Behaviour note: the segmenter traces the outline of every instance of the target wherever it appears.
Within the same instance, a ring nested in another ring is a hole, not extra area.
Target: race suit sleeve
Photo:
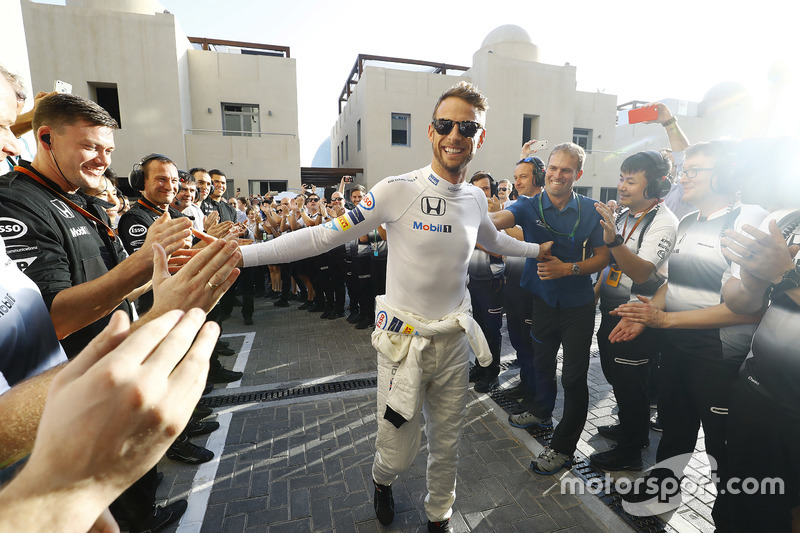
[[[540,252],[539,244],[521,241],[509,236],[503,232],[497,230],[488,215],[488,204],[486,200],[478,197],[476,199],[481,211],[481,221],[478,229],[477,242],[487,250],[494,253],[507,256],[537,258]]]
[[[393,221],[400,217],[403,212],[395,206],[401,206],[403,202],[392,202],[392,198],[412,192],[404,190],[411,186],[405,182],[387,183],[388,178],[376,185],[371,191],[366,194],[359,205],[342,215],[324,224],[294,231],[267,242],[241,247],[244,267],[274,264],[283,264],[318,255],[335,247],[346,243],[377,228],[380,224]]]

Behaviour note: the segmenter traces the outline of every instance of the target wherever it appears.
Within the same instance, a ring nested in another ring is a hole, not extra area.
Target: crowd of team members
[[[485,191],[492,223],[521,241],[555,243],[544,260],[502,258],[476,246],[470,265],[468,286],[476,319],[487,339],[493,360],[486,366],[476,364],[469,376],[479,393],[498,387],[500,330],[505,309],[509,335],[520,364],[520,383],[504,393],[520,405],[508,421],[516,427],[551,427],[556,395],[556,354],[563,347],[562,384],[565,396],[564,411],[548,448],[530,464],[535,473],[551,474],[571,464],[587,416],[589,351],[598,301],[602,320],[597,335],[603,369],[619,404],[619,425],[600,427],[600,434],[618,442],[616,447],[591,455],[592,463],[607,470],[642,470],[641,449],[648,445],[651,368],[658,363],[658,410],[663,431],[657,454],[658,463],[678,458],[669,468],[654,469],[626,499],[638,504],[664,495],[647,490],[682,476],[702,426],[720,494],[713,509],[719,531],[790,530],[791,510],[797,505],[800,473],[793,444],[800,433],[800,366],[791,353],[798,340],[800,210],[796,174],[789,171],[796,144],[787,140],[699,143],[691,147],[667,108],[659,104],[659,119],[668,134],[672,150],[640,152],[626,159],[621,167],[618,203],[603,204],[574,193],[587,154],[572,142],[555,146],[545,163],[525,147],[515,170],[515,191],[508,179],[496,184],[489,172],[476,172],[471,182]],[[132,169],[129,184],[143,193],[136,200],[123,197],[110,170],[100,180],[80,184],[82,202],[67,214],[56,193],[51,216],[92,218],[95,229],[105,221],[111,228],[102,248],[113,251],[114,257],[93,257],[67,279],[54,277],[40,254],[57,239],[39,236],[30,249],[20,248],[21,239],[7,252],[37,283],[53,316],[61,290],[101,279],[130,258],[196,245],[204,234],[244,246],[340,219],[361,202],[367,190],[354,185],[345,199],[344,181],[327,201],[310,185],[301,194],[224,198],[227,182],[222,171],[197,168],[182,173],[169,157],[151,153]],[[203,282],[219,297],[203,302],[210,320],[219,324],[231,315],[238,293],[245,323],[252,324],[255,296],[274,298],[276,307],[288,307],[291,299],[301,300],[300,307],[332,321],[345,316],[361,330],[374,326],[375,296],[385,293],[387,246],[386,232],[381,227],[329,251],[298,262],[241,268],[237,290],[228,290],[236,275]],[[33,122],[41,155],[3,180],[2,215],[24,218],[25,203],[14,191],[14,181],[42,194],[26,177],[51,185],[44,175],[51,171],[71,186],[54,155],[54,139],[64,143],[63,126],[81,129],[85,116],[60,124],[57,107],[73,105],[70,95],[58,95],[59,105],[43,106],[55,115]],[[98,320],[54,327],[68,357],[76,357],[109,323],[109,311],[122,306],[133,318],[156,309],[162,314],[156,280],[129,298],[113,297]],[[213,431],[215,423],[200,422],[206,413],[196,411],[166,455],[192,463],[208,461],[210,452],[187,442],[189,437]],[[731,479],[780,477],[786,485],[782,496],[750,495],[724,490]],[[138,519],[118,502],[116,512],[135,530],[155,529],[183,513],[178,507],[165,517],[155,508],[152,520]],[[222,367],[217,356],[232,352],[217,340],[207,383],[228,383],[243,376]],[[154,493],[155,469],[125,493],[141,514],[141,492]],[[62,243],[64,261],[73,264],[82,254]],[[191,236],[186,222],[174,223],[166,241],[165,221],[188,218],[195,231]],[[224,249],[217,242],[207,256]],[[104,150],[101,138],[91,150]],[[88,125],[114,128],[102,121]],[[758,179],[769,175],[768,188]],[[117,317],[109,327],[121,328]]]

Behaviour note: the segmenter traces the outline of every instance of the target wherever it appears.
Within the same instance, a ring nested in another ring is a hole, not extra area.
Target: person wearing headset
[[[671,183],[668,178],[669,164],[657,151],[645,151],[634,154],[622,162],[618,187],[619,203],[623,208],[617,217],[611,206],[599,202],[595,208],[603,217],[600,222],[604,232],[604,241],[611,251],[611,264],[601,273],[594,292],[600,298],[601,323],[597,336],[602,368],[607,380],[613,387],[619,410],[619,425],[598,426],[598,434],[617,442],[616,446],[608,450],[594,453],[590,457],[590,463],[607,470],[642,470],[641,448],[649,445],[649,368],[660,351],[660,336],[656,330],[648,328],[638,337],[630,341],[611,343],[608,337],[621,319],[608,313],[640,295],[651,298],[666,279],[668,258],[675,244],[678,221],[662,200],[670,189]]]

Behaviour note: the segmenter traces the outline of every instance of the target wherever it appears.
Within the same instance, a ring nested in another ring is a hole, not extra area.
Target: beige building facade
[[[148,153],[161,153],[175,160],[183,170],[193,167],[218,168],[229,177],[229,195],[239,188],[243,194],[259,193],[272,188],[300,187],[300,156],[298,130],[296,64],[287,47],[272,47],[251,43],[214,43],[204,46],[184,34],[175,17],[154,0],[67,0],[65,6],[40,4],[25,0],[4,0],[18,5],[24,27],[25,47],[17,45],[8,61],[3,57],[4,64],[29,66],[31,92],[52,90],[55,79],[71,83],[73,93],[95,100],[119,120],[121,128],[115,135],[116,148],[112,166],[119,176],[127,176],[132,166]]]

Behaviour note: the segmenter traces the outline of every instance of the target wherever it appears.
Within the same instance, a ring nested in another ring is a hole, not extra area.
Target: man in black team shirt
[[[0,179],[0,217],[3,221],[2,237],[8,242],[8,255],[39,287],[67,356],[74,357],[107,325],[111,312],[118,308],[130,312],[130,303],[142,293],[153,272],[153,243],[161,243],[168,255],[179,249],[190,234],[188,219],[159,218],[151,227],[140,250],[126,257],[119,240],[108,226],[108,217],[97,201],[78,192],[80,188],[97,188],[103,180],[103,173],[110,164],[114,143],[113,132],[117,125],[115,120],[97,104],[81,97],[68,94],[54,94],[41,100],[32,121],[38,149],[32,164],[22,164]],[[185,499],[160,509],[155,508],[155,468],[123,495],[125,518],[129,520],[132,530],[147,530],[178,518],[186,507]]]

